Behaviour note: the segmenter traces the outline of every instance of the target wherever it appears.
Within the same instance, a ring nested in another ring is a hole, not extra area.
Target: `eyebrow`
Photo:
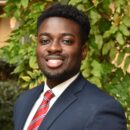
[[[70,36],[75,37],[73,34],[69,33],[61,33],[61,36]],[[46,32],[44,33],[40,33],[39,36],[50,36],[51,34]]]

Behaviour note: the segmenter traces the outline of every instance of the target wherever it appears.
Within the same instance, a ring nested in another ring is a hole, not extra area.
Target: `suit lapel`
[[[39,128],[39,130],[44,130],[42,129],[46,130],[52,125],[50,124],[54,124],[52,123],[63,113],[61,112],[65,112],[63,111],[68,108],[68,106],[72,105],[78,98],[76,95],[77,92],[81,91],[82,88],[84,83],[85,83],[85,82],[81,75],[68,87],[58,99],[52,107],[48,113],[46,117]]]
[[[43,84],[39,86],[33,90],[31,90],[30,94],[29,92],[27,98],[25,99],[26,101],[25,100],[26,104],[24,104],[24,110],[22,110],[23,112],[21,115],[21,119],[20,117],[21,121],[20,119],[19,122],[18,126],[19,130],[23,130],[23,128],[25,124],[27,118],[34,104],[39,96],[43,89]]]

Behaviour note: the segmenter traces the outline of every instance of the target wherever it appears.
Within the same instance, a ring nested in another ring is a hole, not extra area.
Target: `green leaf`
[[[76,5],[81,2],[83,1],[81,0],[70,0],[69,3],[69,4],[74,6],[75,5]]]
[[[98,61],[94,60],[91,64],[91,65],[93,68],[91,72],[94,76],[101,78],[101,75],[103,71],[102,64],[101,65]]]
[[[128,67],[130,64],[130,56],[127,56],[125,59],[124,63],[124,67],[123,67],[126,72],[128,68]]]
[[[91,24],[93,25],[97,23],[101,18],[101,17],[98,12],[91,10],[90,12]]]
[[[41,77],[40,75],[37,81],[39,85],[40,84],[45,81],[45,78],[42,74]]]
[[[33,72],[37,75],[41,75],[41,71],[36,69],[34,69]]]
[[[122,33],[118,32],[116,35],[116,39],[117,41],[120,45],[124,45],[125,43],[124,37],[123,37]]]
[[[38,85],[36,79],[35,82],[31,82],[29,85],[29,89],[31,89],[37,86]]]
[[[111,26],[111,22],[106,19],[102,18],[104,19],[101,19],[99,25],[98,23],[98,27],[101,33],[103,33],[107,30],[109,30]]]
[[[33,56],[34,57],[30,57],[29,62],[29,66],[33,69],[37,69],[38,67],[36,60],[37,59]]]
[[[103,40],[102,36],[100,35],[96,35],[95,37],[95,41],[97,45],[99,50],[102,48]]]
[[[102,86],[100,79],[97,77],[93,77],[88,80],[93,83],[94,84],[95,84],[99,87],[101,88]]]
[[[24,69],[24,64],[19,64],[14,70],[12,73],[15,74],[22,72]]]
[[[21,0],[21,5],[25,8],[27,8],[29,1],[30,0]]]
[[[67,4],[69,0],[59,0],[57,1],[63,4]],[[51,0],[51,1],[52,1],[53,0]]]
[[[32,71],[27,71],[27,73],[33,80],[36,76],[35,75]]]
[[[130,27],[130,17],[126,16],[123,18],[123,23],[128,27]]]
[[[87,79],[90,75],[91,74],[91,70],[89,69],[84,69],[86,70],[82,71],[83,76]]]
[[[108,38],[113,34],[114,34],[118,31],[118,27],[116,26],[110,26],[112,27],[103,34],[103,38]]]
[[[115,34],[118,30],[118,27],[116,26],[111,26],[110,30],[111,34]]]
[[[24,89],[28,87],[29,85],[29,83],[27,82],[23,83],[22,83],[21,87]]]
[[[28,76],[21,76],[21,80],[22,79],[27,82],[30,82],[31,78]]]
[[[125,55],[125,54],[126,53],[120,52],[117,58],[117,62],[116,60],[117,65],[119,65],[123,62]]]
[[[78,4],[77,8],[82,11],[85,11],[86,10],[83,4]]]
[[[130,33],[127,27],[123,24],[122,23],[119,27],[119,29],[125,36],[129,36],[130,34]]]
[[[103,73],[106,77],[108,79],[107,75],[108,76],[107,74],[111,73],[113,69],[113,65],[110,63],[104,63],[102,64],[103,68]]]
[[[117,52],[115,47],[114,47],[112,48],[111,49],[109,55],[111,59],[112,62],[115,58],[117,53]]]
[[[130,53],[130,47],[126,47],[124,50],[125,53]]]
[[[114,46],[114,43],[111,39],[108,43],[104,43],[102,50],[102,54],[104,55],[108,54],[108,53],[113,46]]]
[[[111,36],[111,32],[109,31],[105,31],[104,35],[103,33],[103,38],[107,38]]]
[[[35,79],[41,75],[41,71],[37,70],[34,69],[32,73],[32,71],[27,71],[27,74],[33,79]]]

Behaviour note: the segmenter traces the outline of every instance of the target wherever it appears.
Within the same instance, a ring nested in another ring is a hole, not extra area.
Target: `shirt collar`
[[[54,94],[57,98],[61,95],[70,84],[78,77],[79,73],[78,73],[72,77],[71,78],[56,86],[51,89]],[[51,90],[50,89],[47,84],[45,79],[44,90],[44,94],[47,90]]]

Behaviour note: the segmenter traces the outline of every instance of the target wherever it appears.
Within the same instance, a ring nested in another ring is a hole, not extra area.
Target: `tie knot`
[[[45,92],[44,97],[47,101],[50,101],[54,96],[53,92],[50,90],[49,90]]]

